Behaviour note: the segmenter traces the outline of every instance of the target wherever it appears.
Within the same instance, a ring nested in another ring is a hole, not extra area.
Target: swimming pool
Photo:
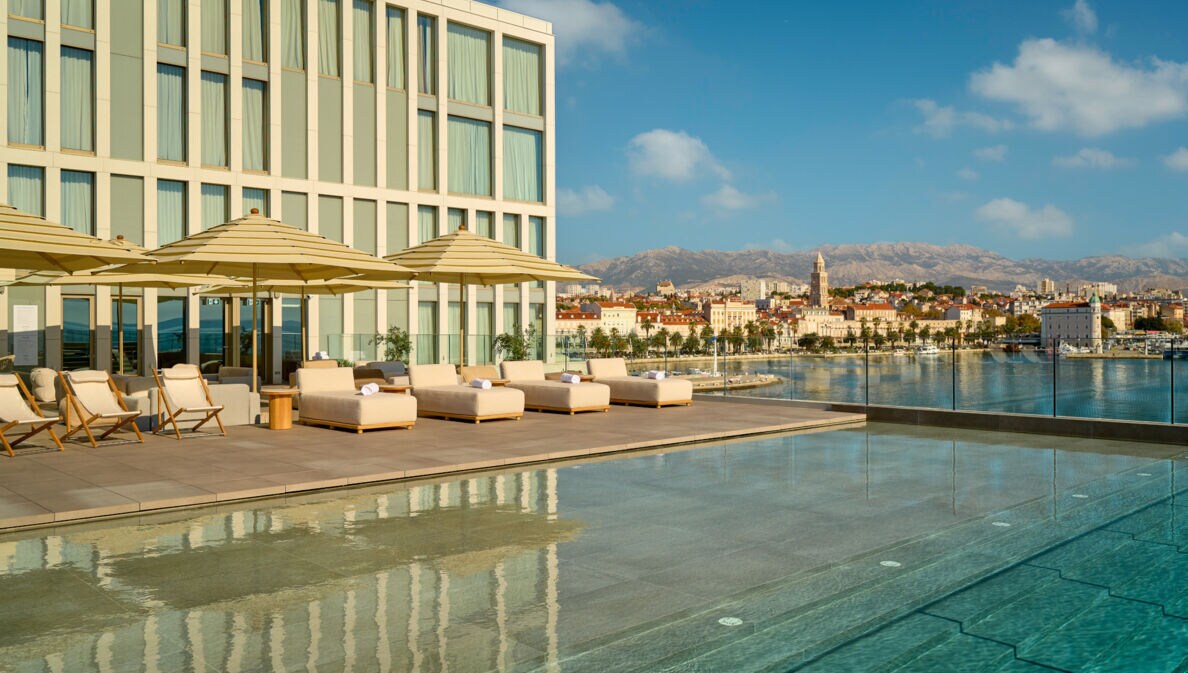
[[[774,671],[826,660],[827,654],[1087,532],[1166,500],[1182,482],[1173,446],[872,424],[865,428],[766,437],[573,463],[306,495],[0,536],[0,671],[256,671],[261,670],[384,671]]]

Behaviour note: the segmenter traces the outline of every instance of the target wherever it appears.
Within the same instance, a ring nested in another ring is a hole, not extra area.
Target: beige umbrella
[[[32,271],[48,270],[68,273],[111,265],[138,262],[152,262],[150,258],[139,252],[127,249],[18,210],[6,204],[0,204],[0,268],[24,269]]]
[[[372,279],[407,280],[415,274],[410,270],[319,235],[261,216],[254,207],[250,214],[158,248],[151,255],[158,260],[155,269],[163,273],[213,274],[250,279],[252,287],[253,326],[252,335],[252,389],[257,387],[257,360],[258,320],[255,316],[259,280],[280,280],[313,281],[365,274]],[[141,272],[155,270],[147,265],[134,264],[120,269],[127,272]]]
[[[465,365],[466,289],[469,284],[490,285],[540,281],[595,281],[600,280],[578,270],[531,254],[489,238],[472,233],[463,224],[458,230],[385,257],[415,272],[417,280],[458,284],[462,290],[461,364]]]

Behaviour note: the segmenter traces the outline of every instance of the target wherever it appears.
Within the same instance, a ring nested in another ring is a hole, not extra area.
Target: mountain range
[[[1080,283],[1102,281],[1118,284],[1120,290],[1140,290],[1152,287],[1188,290],[1188,259],[1139,258],[1111,255],[1069,260],[1028,259],[1012,260],[994,252],[968,245],[939,245],[917,242],[829,245],[809,251],[787,253],[756,249],[727,251],[711,250],[693,251],[671,246],[581,265],[582,270],[602,279],[603,284],[622,290],[648,290],[666,278],[682,289],[728,285],[749,278],[775,279],[796,283],[807,283],[817,252],[824,256],[831,286],[849,286],[873,280],[888,282],[896,279],[965,286],[982,284],[995,291],[1009,291],[1019,284],[1034,288],[1041,278],[1051,278],[1061,290],[1066,284],[1075,290]]]

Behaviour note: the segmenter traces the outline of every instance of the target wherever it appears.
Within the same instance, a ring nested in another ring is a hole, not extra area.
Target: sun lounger
[[[157,385],[158,397],[158,423],[154,431],[154,435],[172,427],[177,439],[182,439],[180,423],[185,423],[191,432],[197,432],[200,427],[213,419],[219,427],[220,434],[225,436],[226,432],[219,415],[225,407],[214,403],[208,387],[197,366],[190,364],[177,364],[172,367],[152,372]]]
[[[332,368],[299,368],[295,373],[301,401],[299,421],[304,424],[352,429],[359,433],[370,429],[393,428],[411,428],[415,424],[418,408],[418,400],[408,395],[379,392],[366,396],[356,389],[353,373],[350,368],[336,367]]]
[[[0,441],[10,457],[14,455],[13,448],[23,442],[42,432],[47,432],[59,450],[64,449],[52,426],[60,420],[55,416],[51,417],[44,416],[32,395],[19,377],[14,374],[0,374]],[[10,441],[5,435],[9,430],[26,425],[26,433]]]
[[[504,419],[520,419],[524,412],[525,393],[516,389],[504,387],[492,387],[484,390],[461,382],[452,364],[428,364],[424,365],[413,365],[408,369],[413,395],[418,399],[418,415],[455,419],[469,420],[478,423],[485,420]]]
[[[692,401],[692,383],[683,379],[664,378],[660,380],[629,376],[624,360],[620,358],[594,358],[586,361],[589,374],[594,376],[597,382],[607,385],[610,389],[610,400],[613,403],[659,407],[678,405],[690,405]]]
[[[564,412],[571,414],[589,411],[607,411],[610,405],[611,389],[606,385],[594,382],[574,383],[546,380],[543,363],[539,361],[505,361],[501,364],[503,377],[508,380],[507,387],[523,391],[525,398],[525,408],[541,411],[551,411]]]
[[[98,443],[92,430],[109,426],[97,439],[104,439],[126,426],[135,433],[139,441],[143,443],[143,437],[135,422],[142,412],[129,410],[109,373],[97,370],[80,370],[58,373],[67,397],[69,409],[67,419],[67,432],[63,438],[69,438],[80,430],[84,431],[93,447],[97,447]],[[72,427],[72,421],[79,424]]]

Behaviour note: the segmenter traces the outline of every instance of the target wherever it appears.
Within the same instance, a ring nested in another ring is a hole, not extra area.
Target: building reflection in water
[[[0,638],[0,668],[17,672],[58,673],[77,670],[118,671],[135,662],[145,671],[199,671],[314,670],[373,671],[505,670],[527,660],[550,669],[557,669],[558,545],[580,535],[582,523],[557,516],[557,470],[547,469],[396,488],[377,493],[301,498],[290,504],[248,506],[183,520],[63,529],[61,534],[0,542],[0,591],[11,597],[45,588],[45,613],[8,620]],[[537,629],[534,641],[547,644],[542,652],[519,643],[512,634]]]

